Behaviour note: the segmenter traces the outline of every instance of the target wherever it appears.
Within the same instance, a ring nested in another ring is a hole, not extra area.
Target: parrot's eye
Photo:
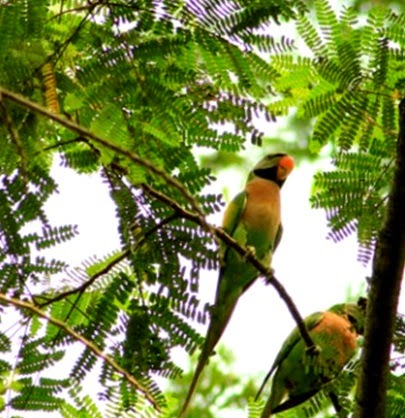
[[[355,326],[357,325],[357,319],[353,316],[349,314],[348,313],[347,318],[352,325]]]
[[[277,154],[272,154],[267,156],[268,159],[271,160],[274,158],[279,158],[284,156],[287,154],[281,153],[275,153]]]

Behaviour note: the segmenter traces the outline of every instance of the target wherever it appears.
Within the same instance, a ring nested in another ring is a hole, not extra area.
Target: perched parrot
[[[256,397],[258,398],[271,374],[276,371],[273,379],[271,393],[260,418],[268,418],[271,414],[289,409],[302,403],[317,393],[323,385],[336,377],[356,351],[357,345],[357,337],[364,332],[365,308],[364,299],[360,299],[358,304],[349,303],[335,305],[325,312],[318,312],[306,317],[304,321],[307,329],[316,347],[311,353],[303,340],[297,327],[289,335],[282,346]]]
[[[286,154],[278,153],[269,155],[260,160],[250,173],[244,190],[233,199],[225,210],[222,227],[230,235],[240,244],[252,250],[257,258],[266,266],[270,266],[272,255],[281,238],[282,230],[280,215],[280,189],[295,165],[293,158]],[[179,418],[185,417],[188,406],[202,371],[225,329],[239,298],[258,276],[258,271],[234,250],[221,242],[220,248],[221,264],[214,306],[212,308],[210,322],[206,337],[192,381]]]

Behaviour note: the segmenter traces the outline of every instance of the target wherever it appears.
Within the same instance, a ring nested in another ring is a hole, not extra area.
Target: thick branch
[[[392,187],[389,195],[385,217],[384,224],[379,234],[373,264],[373,271],[368,299],[365,337],[357,395],[357,403],[355,413],[355,418],[382,418],[386,416],[386,402],[387,378],[389,371],[389,360],[394,326],[404,268],[405,252],[405,101],[404,98],[399,105],[399,121],[400,127],[397,145],[397,156],[395,172]]]
[[[94,354],[112,367],[116,372],[120,374],[137,390],[143,393],[145,397],[156,410],[160,411],[161,408],[147,388],[121,367],[109,356],[102,352],[98,347],[68,326],[63,322],[49,316],[39,308],[27,302],[12,298],[0,293],[0,301],[8,305],[12,305],[22,310],[27,310],[51,323],[71,336],[77,341],[81,343]]]

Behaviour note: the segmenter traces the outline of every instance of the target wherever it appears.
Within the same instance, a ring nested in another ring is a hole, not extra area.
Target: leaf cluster
[[[309,56],[281,54],[272,57],[271,64],[280,75],[275,82],[275,88],[282,93],[282,97],[277,97],[267,106],[274,114],[286,115],[292,106],[296,107],[300,117],[313,119],[313,131],[309,140],[309,148],[318,153],[326,144],[332,144],[333,162],[334,169],[319,173],[315,178],[312,199],[313,207],[325,209],[330,228],[330,237],[337,242],[356,230],[360,247],[359,259],[366,263],[372,255],[377,233],[381,227],[388,190],[393,174],[393,164],[395,157],[395,143],[398,133],[397,110],[397,99],[403,95],[404,77],[405,15],[382,7],[373,7],[361,21],[358,14],[352,7],[343,7],[341,13],[336,13],[327,0],[315,0],[315,20],[304,14],[297,17],[297,30],[309,50]]]

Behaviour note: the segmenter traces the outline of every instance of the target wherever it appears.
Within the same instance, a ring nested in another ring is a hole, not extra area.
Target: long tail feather
[[[261,394],[264,388],[267,383],[267,382],[274,370],[273,367],[267,374],[264,379],[261,386],[258,391],[255,397],[255,401],[257,401]]]
[[[238,297],[233,300],[228,299],[226,304],[216,305],[214,308],[203,349],[200,355],[196,369],[181,411],[179,418],[184,418],[197,385],[201,374],[209,358],[222,335],[229,321],[237,302]]]
[[[189,387],[187,395],[184,401],[182,409],[180,413],[180,418],[185,418],[191,400],[198,383],[201,374],[205,366],[209,356],[211,353],[206,350],[204,350],[201,354],[197,365],[194,373],[192,381]]]
[[[261,417],[262,418],[269,418],[271,416],[271,412],[272,413],[270,400],[268,400],[262,412]]]

